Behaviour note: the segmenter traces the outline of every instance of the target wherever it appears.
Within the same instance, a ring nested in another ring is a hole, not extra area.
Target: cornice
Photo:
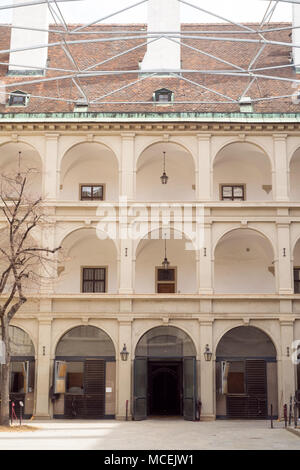
[[[236,134],[239,137],[250,133],[273,134],[283,133],[285,139],[287,135],[296,133],[300,134],[300,122],[272,123],[246,123],[224,122],[191,122],[185,121],[183,117],[180,122],[151,122],[146,120],[143,122],[96,122],[30,122],[26,120],[23,122],[10,122],[0,121],[0,133],[18,134],[22,132],[31,133],[41,133],[56,137],[60,134],[86,133],[93,134],[110,132],[119,134],[121,133],[128,137],[134,134],[153,132],[171,135],[173,133],[189,133],[196,134],[199,139],[206,138],[211,134],[228,133]]]

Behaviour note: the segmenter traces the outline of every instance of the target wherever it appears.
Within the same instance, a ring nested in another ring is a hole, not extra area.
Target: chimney
[[[293,4],[292,9],[293,7],[293,27],[298,27],[297,29],[293,29],[292,32],[292,40],[293,44],[295,44],[299,45],[299,47],[293,47],[292,56],[293,54],[293,62],[297,73],[300,73],[300,8],[300,4]]]
[[[44,47],[35,49],[29,49],[17,52],[13,52],[13,50],[27,48],[47,44],[48,42],[49,15],[48,4],[44,3],[28,6],[18,6],[24,4],[28,4],[28,0],[13,0],[13,13],[10,48],[11,50],[9,58],[9,75],[43,75],[47,62],[48,48]],[[25,28],[33,28],[33,30],[29,29],[15,29],[14,26]],[[44,31],[37,31],[38,29]]]
[[[148,43],[146,54],[140,66],[142,72],[153,71],[161,71],[164,75],[164,71],[169,70],[179,72],[181,68],[180,45],[168,40],[168,39],[163,38],[154,42]],[[176,0],[149,0],[148,5],[148,32],[171,32],[180,33],[180,3]],[[179,42],[180,38],[179,37],[174,39]],[[148,41],[151,41],[151,37]]]

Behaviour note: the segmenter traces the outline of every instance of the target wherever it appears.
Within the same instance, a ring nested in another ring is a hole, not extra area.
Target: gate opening
[[[193,342],[188,335],[178,328],[166,326],[152,329],[142,337],[137,346],[134,364],[134,391],[133,414],[135,420],[142,420],[150,416],[182,416],[187,420],[195,420],[197,395],[196,382],[196,354]]]
[[[182,400],[182,362],[168,362],[163,361],[159,362],[149,362],[148,367],[148,386],[149,394],[148,415],[153,416],[181,416],[183,411]]]

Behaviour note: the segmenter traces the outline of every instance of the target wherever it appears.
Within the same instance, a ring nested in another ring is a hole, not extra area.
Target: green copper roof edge
[[[141,122],[147,121],[148,122],[176,122],[180,121],[219,122],[243,122],[247,123],[260,122],[300,122],[300,113],[266,113],[262,114],[254,113],[192,113],[188,112],[186,113],[54,113],[32,114],[25,113],[7,114],[0,114],[0,122],[65,122],[120,122],[124,121]]]

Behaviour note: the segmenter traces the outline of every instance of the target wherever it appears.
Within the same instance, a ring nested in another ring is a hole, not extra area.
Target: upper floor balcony
[[[216,207],[246,207],[250,205],[254,207],[272,207],[285,203],[294,207],[300,203],[300,194],[297,182],[300,176],[300,143],[297,136],[284,134],[254,135],[199,134],[175,135],[153,135],[145,133],[115,133],[97,136],[89,134],[85,135],[51,134],[15,136],[13,140],[7,136],[0,137],[0,169],[4,172],[20,171],[24,173],[30,168],[37,170],[32,184],[36,193],[41,192],[47,203],[60,207],[92,207],[108,202],[118,202],[120,197],[143,204],[159,202],[181,203],[188,202],[198,202]]]

